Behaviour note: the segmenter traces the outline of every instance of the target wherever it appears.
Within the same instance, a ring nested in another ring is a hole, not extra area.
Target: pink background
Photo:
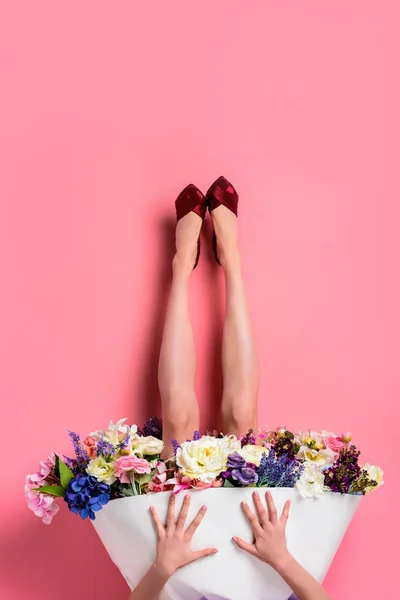
[[[128,589],[88,523],[69,515],[64,506],[51,527],[46,527],[26,509],[23,496],[24,475],[52,450],[68,452],[67,427],[85,434],[123,416],[138,423],[160,410],[155,374],[169,280],[176,194],[191,180],[204,190],[219,174],[226,175],[241,193],[240,232],[246,282],[261,358],[260,423],[300,428],[351,429],[364,459],[384,466],[387,482],[382,490],[364,500],[325,582],[330,593],[341,600],[380,599],[398,588],[397,562],[390,550],[396,541],[398,461],[393,446],[398,427],[399,251],[398,157],[398,50],[395,2],[346,1],[254,2],[20,2],[11,0],[0,5],[0,180],[2,204],[0,235],[2,272],[1,315],[2,489],[1,596],[10,599],[70,600],[72,584],[75,598],[126,598]],[[198,388],[204,427],[216,424],[220,386],[218,357],[223,305],[221,271],[213,261],[206,227],[200,265],[192,280],[192,304],[198,348]]]

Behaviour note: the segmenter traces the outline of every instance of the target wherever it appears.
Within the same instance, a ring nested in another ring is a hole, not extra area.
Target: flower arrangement
[[[111,422],[107,429],[95,431],[82,441],[77,433],[69,432],[74,451],[74,458],[53,454],[39,464],[39,472],[26,476],[25,495],[29,508],[48,525],[58,511],[57,497],[63,498],[71,512],[79,514],[81,518],[94,520],[98,511],[111,500],[131,496],[168,491],[178,492],[185,489],[202,489],[214,487],[282,487],[296,488],[303,498],[321,497],[327,491],[343,494],[366,495],[383,484],[382,468],[368,464],[359,465],[359,452],[353,444],[350,432],[340,436],[324,431],[319,433],[311,431],[294,434],[284,428],[261,431],[256,435],[251,429],[243,438],[215,433],[202,436],[197,430],[192,439],[180,444],[173,440],[174,456],[164,461],[160,457],[163,450],[161,418],[150,418],[141,430],[135,425],[130,426],[122,419],[115,423]]]

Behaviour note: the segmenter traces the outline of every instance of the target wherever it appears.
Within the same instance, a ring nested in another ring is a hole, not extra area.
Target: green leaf
[[[152,480],[152,478],[151,474],[140,474],[136,479],[136,480],[139,484],[141,486],[148,483]]]
[[[45,486],[37,488],[34,488],[33,491],[37,491],[46,494],[58,497],[64,497],[65,493],[65,491],[62,486],[52,485],[50,486]]]
[[[73,473],[65,463],[59,458],[58,462],[59,466],[60,476],[61,485],[66,491],[69,481],[75,477]]]
[[[223,488],[224,487],[229,488],[234,488],[235,486],[227,479],[225,479],[224,484]]]

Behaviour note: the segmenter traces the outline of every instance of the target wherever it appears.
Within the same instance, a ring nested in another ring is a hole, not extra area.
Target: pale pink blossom
[[[41,518],[44,524],[50,524],[53,518],[59,509],[54,496],[49,495],[39,492],[34,489],[38,487],[38,482],[29,475],[26,477],[25,496],[29,509],[33,511],[35,515]],[[40,486],[44,485],[48,482],[42,479]]]
[[[115,477],[119,478],[122,483],[130,483],[127,473],[131,471],[138,474],[149,474],[151,471],[150,463],[146,460],[133,455],[123,456],[116,460],[114,464],[114,473]]]
[[[343,442],[348,443],[352,440],[352,435],[350,431],[349,431],[342,433],[342,438]]]
[[[40,461],[39,468],[38,472],[29,476],[32,482],[36,484],[35,487],[37,487],[41,485],[45,485],[44,481],[48,478],[54,477],[54,469],[56,457],[53,452],[45,461]]]

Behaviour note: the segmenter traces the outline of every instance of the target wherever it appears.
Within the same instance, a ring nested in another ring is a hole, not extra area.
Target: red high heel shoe
[[[177,222],[182,218],[192,211],[195,213],[204,221],[207,207],[207,202],[203,193],[193,184],[189,184],[178,196],[175,202]],[[198,248],[195,263],[193,269],[195,269],[198,263],[200,254],[200,235],[198,241]]]
[[[206,194],[206,198],[210,214],[216,208],[221,205],[223,205],[234,213],[237,218],[238,211],[238,203],[239,197],[233,186],[225,177],[221,176],[210,187]],[[213,231],[213,239],[212,241],[214,254],[218,264],[221,264],[219,260],[217,249],[217,239],[214,229]]]

